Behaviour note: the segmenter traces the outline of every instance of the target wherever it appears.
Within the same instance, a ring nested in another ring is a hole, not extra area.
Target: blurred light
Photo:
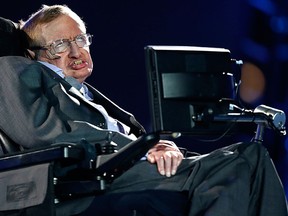
[[[288,138],[286,138],[284,143],[286,152],[288,153]]]
[[[284,34],[288,33],[288,18],[285,16],[273,16],[270,20],[270,25],[272,30],[276,33],[282,33],[280,34],[286,33]]]
[[[266,83],[264,75],[260,68],[253,64],[248,62],[247,62],[243,64],[241,71],[241,79],[240,92],[240,96],[243,101],[247,103],[251,103],[251,104],[260,100],[264,92]]]
[[[277,44],[276,49],[276,56],[278,60],[283,61],[287,61],[288,59],[288,44]]]
[[[270,0],[248,0],[248,3],[252,6],[265,13],[270,15],[275,14],[276,9],[276,5]]]
[[[269,60],[270,58],[269,52],[267,47],[264,46],[248,38],[244,39],[243,39],[241,43],[242,46],[241,46],[246,55],[261,62],[265,62]]]

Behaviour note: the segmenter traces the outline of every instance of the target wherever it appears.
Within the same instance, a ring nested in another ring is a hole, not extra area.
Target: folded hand
[[[183,158],[183,155],[175,144],[174,142],[166,140],[160,140],[155,146],[148,151],[147,160],[151,163],[156,163],[157,165],[158,170],[161,175],[165,175],[169,177],[176,174],[177,169],[181,162]]]

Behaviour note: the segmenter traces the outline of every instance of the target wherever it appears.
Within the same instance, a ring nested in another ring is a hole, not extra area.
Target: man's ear
[[[54,54],[53,54],[48,50],[46,50],[46,55],[47,59],[51,60],[60,59],[61,57],[61,56]]]
[[[27,49],[27,57],[33,60],[36,60],[36,56],[35,52],[29,49]]]

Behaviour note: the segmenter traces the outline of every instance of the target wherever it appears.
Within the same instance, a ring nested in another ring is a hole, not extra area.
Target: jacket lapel
[[[117,105],[112,101],[88,83],[85,83],[91,93],[93,94],[95,102],[102,105],[106,110],[109,114],[112,117],[116,119],[130,127],[130,133],[132,133],[137,136],[139,136],[147,132],[145,130],[144,128],[136,119],[132,114],[123,109]]]
[[[89,90],[93,95],[95,103],[96,103],[104,107],[108,113],[111,117],[116,119],[130,127],[130,133],[132,133],[137,136],[139,136],[147,132],[145,130],[144,128],[135,118],[132,114],[128,112],[121,108],[104,95],[89,84],[85,83]],[[50,75],[52,75],[54,80],[55,78],[61,85],[63,92],[67,94],[73,102],[79,104],[82,102],[93,108],[94,110],[103,116],[101,112],[94,106],[92,102],[86,99],[78,90],[57,74],[54,72]]]

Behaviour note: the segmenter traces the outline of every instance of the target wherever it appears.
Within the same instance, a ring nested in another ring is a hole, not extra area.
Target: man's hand
[[[151,163],[157,163],[158,170],[161,175],[165,175],[169,177],[176,174],[177,169],[181,162],[183,158],[183,155],[175,144],[174,142],[165,140],[160,140],[155,146],[148,151],[147,160]]]

